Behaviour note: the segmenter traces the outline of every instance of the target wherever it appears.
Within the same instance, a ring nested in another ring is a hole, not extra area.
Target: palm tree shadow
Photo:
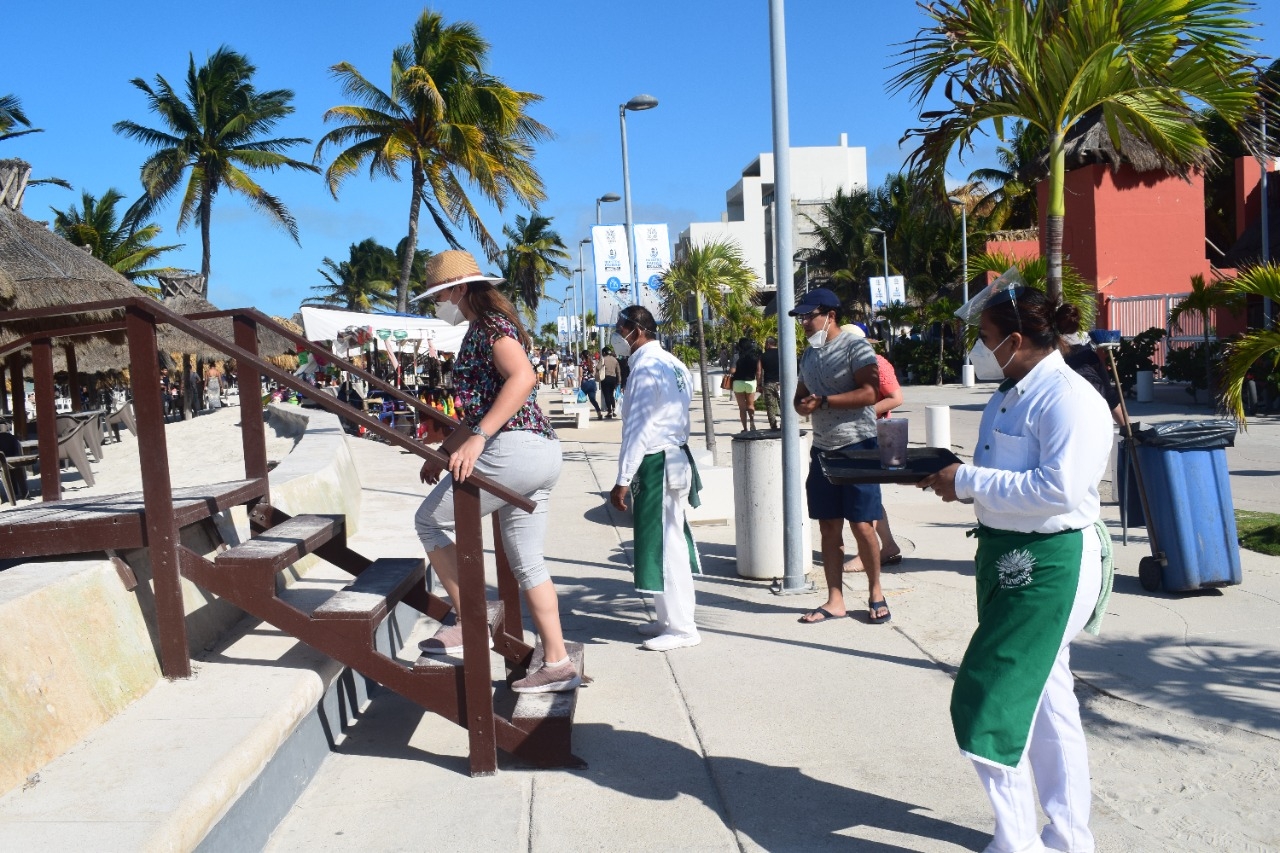
[[[642,732],[618,729],[606,724],[582,724],[575,728],[575,752],[588,761],[589,769],[579,773],[585,779],[638,800],[673,801],[682,796],[697,798],[718,815],[728,829],[771,851],[839,850],[844,851],[901,851],[915,848],[856,836],[889,832],[954,844],[966,849],[979,850],[991,839],[986,833],[928,813],[926,807],[815,779],[797,767],[778,767],[740,757],[704,757],[682,745]]]

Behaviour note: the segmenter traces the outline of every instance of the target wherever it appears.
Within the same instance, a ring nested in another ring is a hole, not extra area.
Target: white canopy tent
[[[335,354],[345,357],[360,348],[344,346],[342,333],[355,329],[370,329],[374,335],[373,341],[381,350],[385,346],[378,332],[383,330],[391,333],[385,342],[400,351],[414,350],[414,342],[420,342],[416,348],[421,352],[427,351],[429,342],[433,342],[437,352],[458,352],[462,339],[469,326],[465,323],[455,326],[438,319],[412,315],[367,313],[310,307],[301,307],[305,337],[312,341],[332,341]]]

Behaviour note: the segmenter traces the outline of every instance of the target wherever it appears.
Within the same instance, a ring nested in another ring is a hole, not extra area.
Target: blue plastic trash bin
[[[1161,573],[1162,587],[1167,591],[1179,592],[1241,584],[1242,580],[1237,531],[1224,447],[1233,445],[1237,425],[1228,420],[1166,422],[1135,433],[1137,451],[1148,499],[1148,529],[1153,525],[1157,543],[1168,560]]]

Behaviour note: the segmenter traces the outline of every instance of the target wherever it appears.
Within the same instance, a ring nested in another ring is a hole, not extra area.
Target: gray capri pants
[[[562,461],[560,442],[526,430],[501,431],[487,442],[485,449],[477,460],[474,470],[529,498],[537,505],[532,513],[527,513],[482,490],[480,494],[481,515],[486,516],[497,510],[504,549],[512,570],[522,590],[528,590],[550,579],[543,560],[549,496],[559,477]],[[447,472],[422,503],[415,516],[417,535],[428,553],[454,544],[452,532],[455,528],[452,478]]]

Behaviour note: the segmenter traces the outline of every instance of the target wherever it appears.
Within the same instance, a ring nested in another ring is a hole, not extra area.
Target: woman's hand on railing
[[[485,449],[486,441],[484,437],[479,435],[472,435],[449,456],[449,470],[456,482],[462,483],[472,474],[476,461]]]

